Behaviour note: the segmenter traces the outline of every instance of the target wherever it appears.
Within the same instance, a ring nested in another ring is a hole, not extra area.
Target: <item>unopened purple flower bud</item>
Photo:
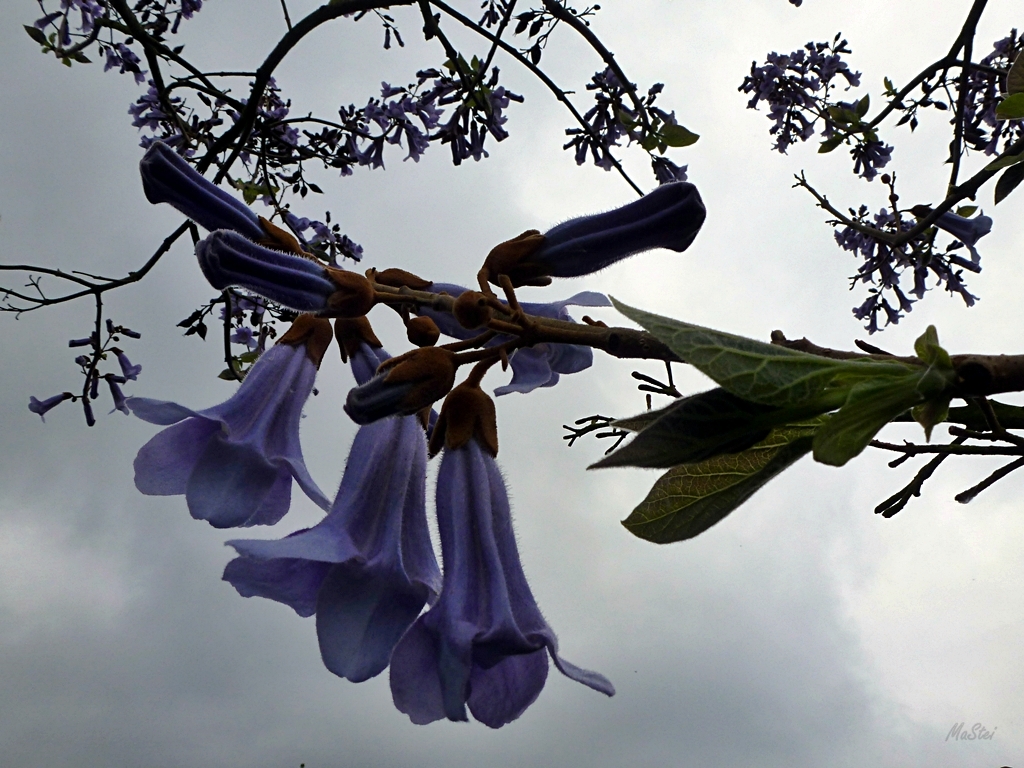
[[[349,392],[344,410],[357,424],[364,425],[393,415],[413,415],[445,396],[453,387],[456,370],[454,355],[450,350],[436,347],[424,347],[388,361],[390,368]]]
[[[106,327],[108,335],[114,335],[115,331],[115,327],[111,319],[107,318],[106,321]]]
[[[63,392],[63,393],[53,396],[42,401],[33,396],[30,397],[29,410],[34,413],[39,414],[44,423],[45,421],[44,414],[66,400],[71,399],[74,395],[70,392]]]
[[[266,236],[256,214],[245,204],[201,175],[179,155],[165,143],[157,141],[150,146],[140,163],[140,170],[147,199],[154,204],[166,202],[207,230],[230,229],[256,241]]]
[[[123,378],[111,375],[107,375],[106,377],[114,404],[114,408],[110,413],[114,413],[114,410],[118,410],[128,415],[130,412],[125,402],[126,399],[119,385],[119,378],[123,384]]]
[[[69,348],[74,348],[94,345],[95,334],[94,334],[87,338],[73,339],[68,341]]]
[[[138,376],[142,369],[142,365],[133,365],[122,350],[114,348],[113,351],[118,359],[124,378],[131,380],[137,380]]]
[[[85,367],[89,366],[91,359],[88,355],[80,355],[75,358],[74,362],[79,365]]]
[[[141,339],[141,333],[132,330],[128,328],[122,326],[119,332],[123,335],[135,339]]]
[[[639,200],[605,213],[572,219],[556,226],[544,234],[531,230],[492,249],[480,274],[496,285],[501,274],[507,275],[514,286],[550,284],[552,277],[575,277],[594,273],[624,258],[649,249],[664,247],[681,253],[693,242],[705,219],[706,211],[696,187],[688,182],[672,182],[663,184]]]
[[[100,378],[98,374],[94,370],[90,383],[90,390],[89,395],[90,399],[94,400],[98,398],[99,390],[99,382]]]
[[[554,277],[574,277],[593,273],[631,255],[654,248],[665,248],[678,252],[686,250],[695,238],[705,219],[706,210],[695,186],[685,181],[663,184],[639,200],[605,213],[572,219],[556,226],[544,234],[544,242],[529,260],[547,265],[547,274]]]
[[[344,410],[356,424],[365,425],[399,413],[402,409],[402,405],[407,396],[415,386],[415,382],[407,381],[396,384],[387,384],[387,374],[382,373],[371,378],[368,382],[349,391],[344,407]]]
[[[327,306],[327,300],[337,289],[336,284],[329,278],[325,269],[311,260],[263,247],[232,231],[220,230],[212,234],[195,247],[201,270],[213,287],[222,290],[228,287],[242,287],[289,308],[304,312],[323,311]]]
[[[96,421],[93,412],[90,401],[86,399],[87,400],[83,400],[83,408],[85,415],[87,426],[91,427],[95,425]]]

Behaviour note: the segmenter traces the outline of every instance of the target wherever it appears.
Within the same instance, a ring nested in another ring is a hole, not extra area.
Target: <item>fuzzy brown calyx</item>
[[[340,317],[334,320],[334,333],[339,345],[341,360],[346,363],[358,350],[360,345],[364,343],[374,348],[382,348],[382,344],[376,336],[368,320],[365,316],[352,318]]]
[[[274,224],[262,216],[258,216],[259,221],[266,234],[264,238],[259,239],[258,244],[298,255],[308,259],[313,259],[313,255],[304,250],[295,236],[290,232]]]
[[[366,315],[375,304],[375,294],[371,283],[367,278],[354,272],[327,266],[326,271],[331,280],[339,287],[328,299],[328,306],[330,314],[337,316],[351,318]]]
[[[454,353],[446,349],[435,347],[423,347],[387,361],[379,370],[387,370],[384,382],[389,385],[408,383],[414,385],[402,399],[402,413],[411,414],[431,405],[450,391],[454,383],[457,366]]]
[[[307,354],[311,361],[319,368],[326,352],[330,345],[333,335],[330,322],[309,313],[305,313],[298,316],[287,331],[282,335],[278,342],[295,346],[305,343]]]
[[[436,344],[440,336],[440,332],[438,327],[432,318],[425,316],[420,316],[410,319],[406,326],[407,330],[407,337],[410,342],[419,347],[431,347]]]
[[[476,291],[465,291],[453,303],[452,314],[463,328],[471,330],[485,326],[492,319],[493,311],[490,305],[491,297]]]
[[[429,448],[429,455],[434,456],[443,448],[453,450],[461,447],[474,438],[494,457],[498,453],[498,440],[495,407],[493,401],[477,384],[466,381],[453,389],[446,398],[430,439]]]
[[[520,287],[525,285],[542,286],[551,284],[551,278],[547,275],[545,266],[535,262],[529,262],[529,258],[542,246],[546,238],[537,230],[527,230],[517,237],[499,244],[491,249],[479,274],[482,283],[487,281],[495,285],[500,285],[499,280],[500,275],[508,275],[513,287]]]
[[[379,284],[395,288],[407,287],[416,290],[424,290],[430,287],[433,283],[407,271],[396,268],[389,268],[382,271],[372,269],[367,271],[367,277]]]

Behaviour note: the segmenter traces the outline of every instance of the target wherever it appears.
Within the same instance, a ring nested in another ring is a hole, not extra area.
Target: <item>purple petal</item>
[[[126,399],[126,404],[133,414],[147,422],[159,425],[171,425],[190,417],[200,416],[197,412],[172,402],[139,397],[131,397]]]
[[[280,558],[264,561],[238,556],[226,566],[223,576],[243,597],[259,596],[280,602],[291,607],[303,618],[315,614],[317,592],[331,567],[328,563],[299,559]]]
[[[221,430],[218,422],[202,418],[191,418],[186,421],[172,426],[157,434],[140,449],[134,462],[135,484],[140,492],[147,495],[176,495],[185,493],[189,478],[208,441]],[[130,398],[129,405],[140,398]]]
[[[468,704],[470,710],[475,718],[491,728],[499,728],[517,719],[539,696],[547,679],[548,669],[548,654],[542,649],[532,653],[506,657],[487,670],[475,665],[470,676]]]
[[[278,479],[280,469],[266,460],[262,455],[248,446],[230,442],[216,434],[208,442],[197,460],[186,486],[186,501],[193,518],[207,521],[216,528],[247,526],[254,524],[253,517]]]

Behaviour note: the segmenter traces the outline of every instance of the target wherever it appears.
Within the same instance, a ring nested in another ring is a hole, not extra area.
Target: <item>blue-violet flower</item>
[[[330,503],[307,472],[299,440],[299,424],[303,406],[311,392],[319,363],[331,339],[330,323],[302,315],[287,333],[254,364],[234,395],[222,404],[198,412],[172,402],[133,397],[126,402],[135,415],[154,424],[172,425],[155,436],[139,452],[134,462],[136,488],[148,495],[185,495],[191,515],[219,528],[275,524],[289,509],[292,479],[320,508],[329,509]]]
[[[445,718],[462,722],[467,719],[466,706],[476,719],[495,729],[518,718],[537,698],[546,681],[549,656],[561,673],[609,696],[615,689],[603,675],[576,667],[559,657],[556,636],[541,614],[523,573],[513,533],[507,491],[492,454],[474,437],[459,448],[444,450],[437,483],[437,511],[444,567],[443,588],[438,602],[414,622],[392,653],[390,681],[395,706],[419,725]]]

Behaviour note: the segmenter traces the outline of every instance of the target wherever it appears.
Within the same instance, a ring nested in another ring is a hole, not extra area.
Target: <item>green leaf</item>
[[[856,104],[856,112],[859,118],[863,118],[868,113],[870,106],[870,95],[866,95]]]
[[[943,369],[952,371],[953,367],[949,354],[939,344],[937,330],[934,325],[929,325],[924,334],[915,341],[915,354],[925,363],[930,366],[936,366]]]
[[[742,399],[765,405],[815,407],[819,413],[837,408],[845,403],[851,388],[859,382],[881,378],[899,378],[921,370],[920,366],[896,361],[884,362],[869,360],[835,360],[745,338],[663,317],[624,305],[612,298],[614,306],[669,347],[686,362],[707,375],[723,388]]]
[[[649,152],[655,149],[659,142],[659,137],[655,134],[651,133],[643,137],[640,144],[643,149]]]
[[[699,136],[680,125],[667,124],[660,131],[661,140],[670,147],[684,147],[692,145],[698,141]]]
[[[1007,93],[1012,94],[1024,93],[1024,56],[1018,54],[1013,64],[1010,68],[1007,75]]]
[[[818,152],[822,154],[829,153],[831,152],[843,143],[845,137],[841,135],[837,135],[825,140],[820,146]]]
[[[810,451],[814,426],[794,426],[774,430],[764,441],[742,453],[719,456],[697,464],[689,464],[673,468],[658,480],[648,495],[622,523],[627,529],[640,538],[656,543],[668,543],[693,538],[723,519],[772,479]]]
[[[926,441],[930,441],[930,437],[933,427],[946,420],[949,415],[951,396],[947,395],[941,395],[913,408],[912,417],[925,429]]]
[[[996,120],[1012,120],[1024,118],[1024,92],[1019,92],[1011,95],[1004,99],[997,105],[996,112]]]
[[[236,381],[237,378],[231,369],[227,368],[218,373],[218,378],[223,380],[230,381]]]
[[[706,392],[679,399],[663,412],[661,416],[645,427],[630,443],[595,463],[589,468],[601,468],[626,466],[664,468],[703,461],[723,453],[734,453],[745,450],[764,439],[772,427],[787,421],[786,414],[789,409],[779,409],[742,400],[718,387]]]
[[[887,96],[888,95],[894,94],[896,90],[892,82],[888,77],[884,77],[883,81]]]
[[[1007,197],[1024,179],[1024,164],[1017,164],[1006,169],[997,181],[994,192],[994,202],[997,204]]]
[[[966,206],[961,206],[955,211],[956,215],[967,218],[974,214],[978,210],[978,206],[972,205],[968,205]]]
[[[1024,161],[1024,151],[1022,153],[1015,155],[1002,156],[989,164],[982,169],[986,171],[993,171],[1012,166],[1021,162]]]
[[[259,358],[261,354],[259,350],[252,350],[243,353],[235,357],[238,362],[244,364],[250,364],[255,362]]]
[[[916,373],[909,373],[902,377],[863,382],[851,389],[848,401],[817,432],[814,439],[814,457],[817,462],[840,467],[859,454],[885,425],[913,407],[933,398],[943,396],[955,381],[956,375],[951,366],[947,369],[938,363]]]
[[[45,34],[41,30],[29,25],[22,25],[28,35],[36,42],[45,48],[49,47]]]

